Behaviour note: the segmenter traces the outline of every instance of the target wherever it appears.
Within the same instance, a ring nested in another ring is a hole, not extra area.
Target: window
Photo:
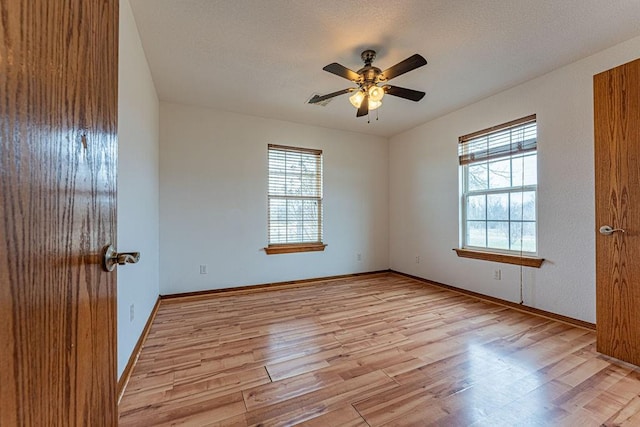
[[[269,254],[325,250],[322,241],[322,151],[320,150],[280,146],[269,144],[268,151],[269,182],[268,187],[268,247],[264,249]]]
[[[511,253],[530,256],[537,254],[537,135],[536,116],[532,115],[524,118],[459,138],[459,162],[462,172],[462,187],[461,208],[463,248],[472,250]]]

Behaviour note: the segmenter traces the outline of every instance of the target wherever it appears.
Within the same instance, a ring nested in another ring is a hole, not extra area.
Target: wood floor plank
[[[120,415],[119,426],[158,425],[184,423],[201,424],[199,423],[219,421],[245,413],[246,409],[241,393],[237,392],[211,398],[207,392],[192,394],[183,398],[167,401],[130,410]]]
[[[311,419],[335,410],[344,405],[394,388],[398,385],[381,371],[375,371],[356,378],[351,379],[305,394],[262,408],[247,412],[247,420],[250,425],[290,425]]]
[[[221,420],[213,422],[209,421],[198,425],[198,427],[245,427],[248,425],[246,421],[246,417],[244,413],[238,415]]]
[[[266,368],[273,381],[283,379],[313,371],[330,366],[327,360],[339,356],[345,352],[345,351],[337,342],[334,347],[326,350],[279,363],[266,365]]]
[[[336,372],[313,372],[308,374],[300,375],[245,390],[243,393],[246,407],[248,411],[267,406],[294,398],[344,381]]]
[[[265,368],[259,367],[236,372],[226,373],[228,372],[218,373],[212,372],[212,374],[196,378],[192,377],[184,379],[176,379],[170,392],[167,394],[169,398],[182,396],[190,393],[211,390],[217,392],[224,390],[239,391],[255,386],[268,383],[271,381]]]
[[[604,425],[609,426],[613,426],[632,425],[633,420],[640,421],[638,418],[640,418],[640,395],[635,397],[626,405],[617,412],[604,423]],[[640,425],[639,423],[634,425]]]
[[[191,425],[200,426],[328,426],[493,425],[640,426],[640,368],[596,353],[594,332],[476,299],[392,273],[320,281],[299,286],[215,294],[162,302],[119,406],[121,426]]]
[[[351,405],[347,405],[330,412],[299,424],[300,427],[325,427],[329,426],[352,427],[370,427]]]

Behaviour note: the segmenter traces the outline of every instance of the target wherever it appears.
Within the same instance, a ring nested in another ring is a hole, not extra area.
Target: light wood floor
[[[316,283],[308,286],[162,303],[120,405],[120,425],[151,426],[169,424],[238,426],[255,425],[362,426],[402,425],[481,426],[551,425],[558,426],[640,426],[640,369],[595,353],[595,333],[423,284],[403,276],[387,273]]]

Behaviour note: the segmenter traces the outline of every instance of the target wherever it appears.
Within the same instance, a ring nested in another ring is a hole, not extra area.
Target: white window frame
[[[297,252],[322,251],[327,246],[323,242],[323,163],[322,150],[268,144],[268,190],[267,223],[268,245],[265,249],[267,254],[275,254]],[[294,171],[289,178],[284,175],[275,173],[272,169],[272,160],[286,158],[300,156],[301,166],[303,155],[316,161],[314,184],[307,188],[306,194],[290,191],[291,186],[297,186],[301,190],[300,184],[303,176],[302,165],[298,171]],[[272,219],[272,205],[293,202],[311,202],[317,207],[315,220],[305,223],[306,218],[304,210],[298,213],[298,217],[292,218],[291,222],[296,224],[296,228],[303,227],[290,236],[288,235],[289,225],[288,208],[285,220],[279,219],[279,227],[272,224],[277,221]],[[310,225],[317,225],[310,238],[305,238],[304,228]],[[284,224],[284,237],[282,232],[274,232],[278,229],[282,230]]]
[[[465,136],[460,137],[460,168],[461,174],[460,219],[461,247],[466,250],[524,256],[536,256],[538,252],[538,206],[537,177],[535,184],[524,185],[523,183],[514,186],[512,181],[511,186],[491,189],[469,190],[469,166],[484,164],[489,168],[489,164],[498,161],[510,159],[510,180],[513,179],[512,169],[513,161],[536,155],[536,170],[537,168],[537,128],[536,117],[533,115]],[[512,225],[518,223],[523,227],[525,223],[533,223],[535,228],[535,251],[526,251],[521,237],[519,249],[514,249],[494,247],[489,245],[488,230],[488,223],[493,221],[487,216],[488,204],[485,198],[485,212],[484,219],[475,220],[467,218],[468,197],[479,196],[488,196],[498,194],[509,194],[508,207],[513,196],[522,195],[527,192],[533,192],[535,200],[535,216],[533,220],[518,219],[508,218],[504,220],[492,220],[496,222],[503,222],[508,224],[509,247],[511,244],[511,235]],[[533,127],[536,133],[535,140],[525,147],[511,143],[498,147],[489,147],[483,151],[478,150],[478,142],[484,139],[490,140],[491,136],[510,131],[514,134],[524,126]],[[485,246],[473,246],[467,240],[469,223],[473,221],[484,222],[486,231]],[[473,150],[477,150],[475,156]]]

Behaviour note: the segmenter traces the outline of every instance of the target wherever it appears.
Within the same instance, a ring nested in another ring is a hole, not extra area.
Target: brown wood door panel
[[[597,233],[596,242],[596,291],[597,347],[598,351],[640,366],[640,59],[594,76],[595,176],[596,200],[596,228],[606,225],[626,230],[607,236]]]
[[[116,274],[101,272],[98,253],[107,242],[115,243],[117,135],[117,70],[118,0],[13,0],[0,2],[0,358],[0,425],[116,425]]]

